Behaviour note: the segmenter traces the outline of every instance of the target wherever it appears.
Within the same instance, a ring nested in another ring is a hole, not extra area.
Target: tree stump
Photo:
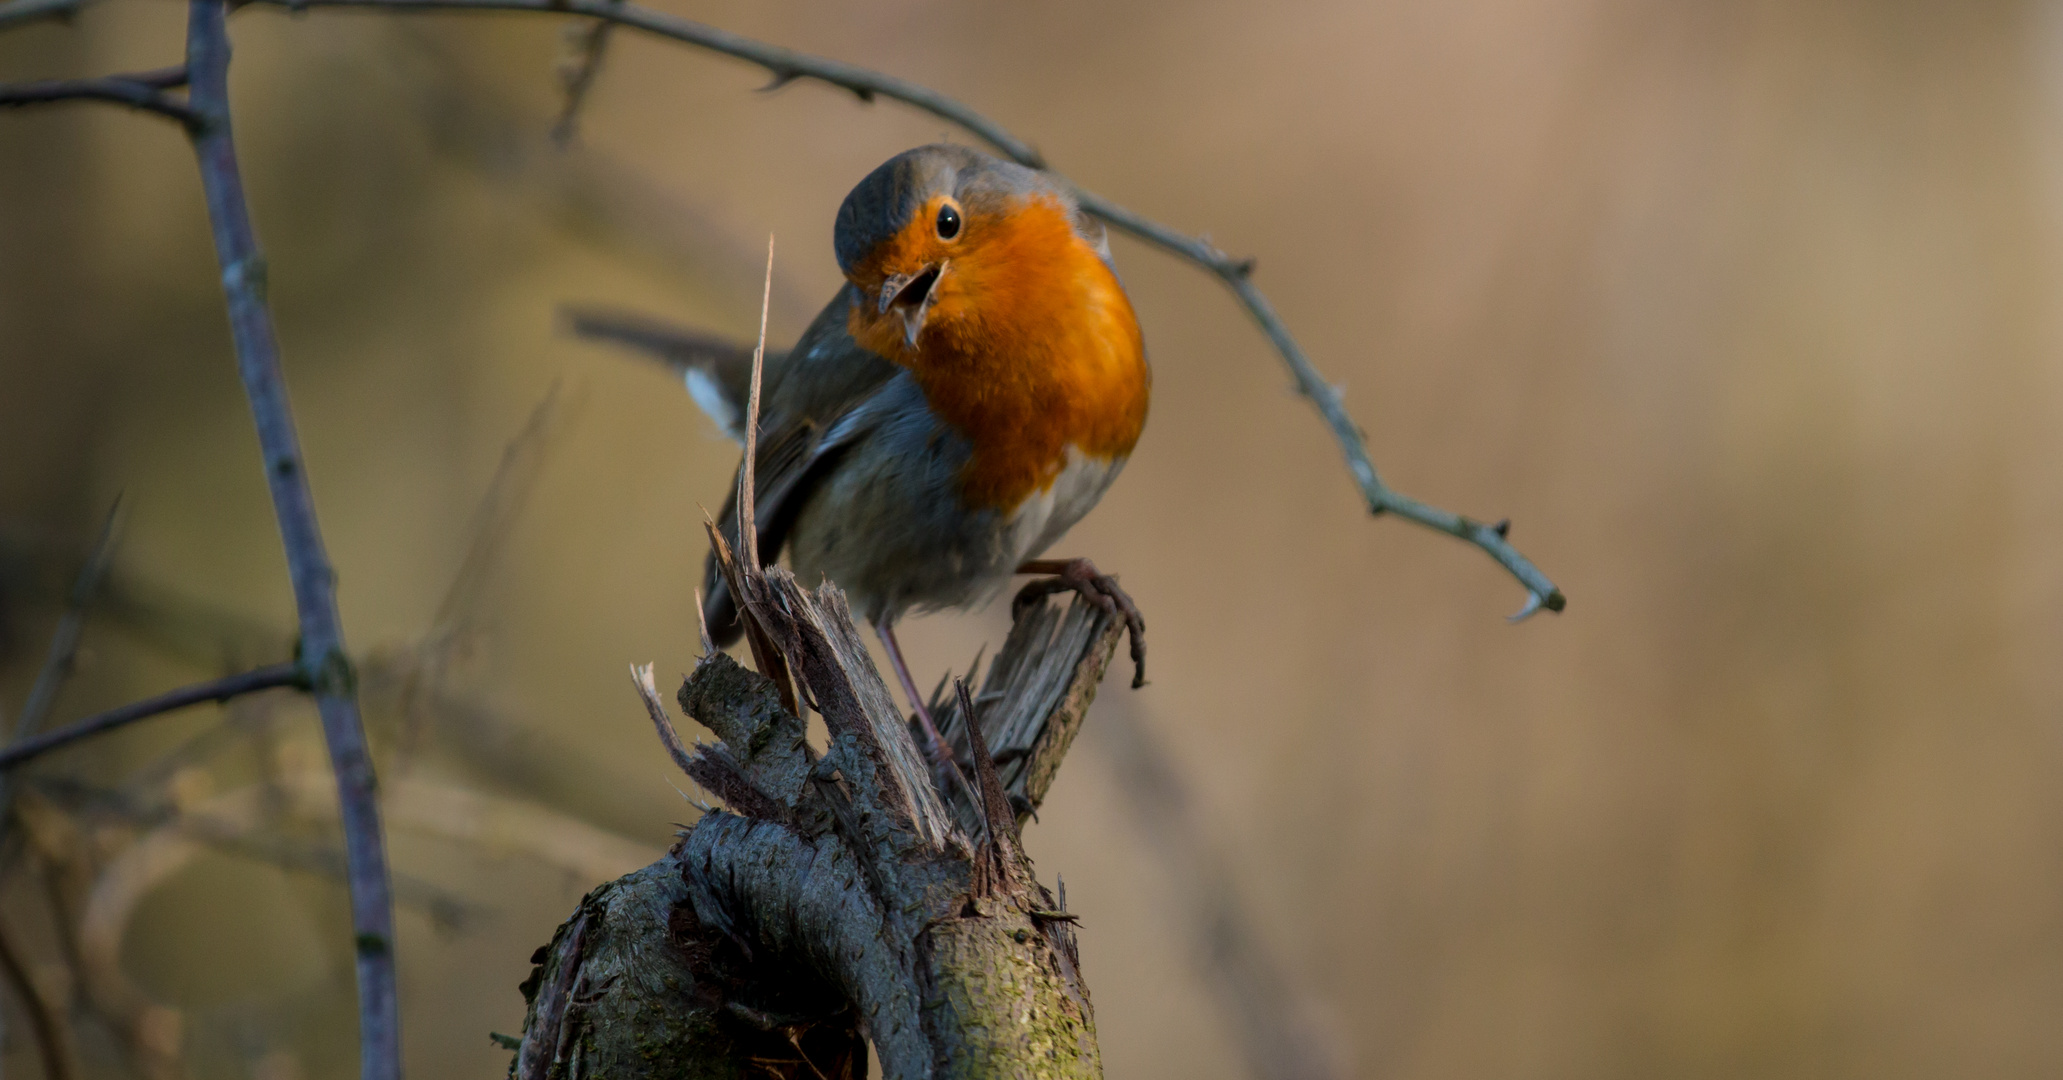
[[[640,690],[660,736],[683,769],[726,806],[706,812],[659,862],[593,890],[534,958],[525,1028],[510,1075],[518,1080],[694,1080],[775,1076],[832,1080],[865,1076],[869,1039],[888,1078],[1101,1076],[1092,1010],[1065,901],[1037,881],[1019,843],[1019,821],[1040,806],[1125,627],[1082,599],[1044,600],[1022,613],[979,691],[940,695],[933,712],[960,762],[932,771],[866,651],[840,592],[828,584],[810,593],[782,569],[750,570],[734,561],[712,530],[760,672],[711,649],[678,691],[680,708],[718,736],[715,743],[682,746],[646,667],[637,671]],[[806,743],[798,701],[822,715],[831,738],[821,757]]]

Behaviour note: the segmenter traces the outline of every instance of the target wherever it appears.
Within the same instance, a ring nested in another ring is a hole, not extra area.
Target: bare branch
[[[72,101],[94,101],[124,105],[176,120],[191,132],[199,123],[199,116],[189,105],[142,78],[129,76],[104,77],[63,80],[52,80],[0,85],[0,107],[15,108]]]
[[[8,0],[0,3],[0,31],[41,20],[52,19],[68,21],[93,0]]]
[[[265,295],[265,265],[252,228],[231,131],[227,76],[230,58],[225,0],[190,0],[187,63],[192,89],[189,104],[204,118],[193,139],[222,276],[241,378],[251,405],[296,600],[303,677],[315,698],[338,790],[352,906],[360,1011],[360,1063],[362,1080],[400,1080],[399,1019],[395,988],[393,906],[371,758],[357,703],[355,679],[336,604],[334,571],[325,551],[279,361],[277,344]]]
[[[48,654],[16,722],[7,751],[12,751],[34,737],[42,728],[62,686],[71,673],[84,629],[86,611],[104,585],[112,560],[121,508],[119,496],[105,517],[93,550],[73,581],[65,611],[54,632]],[[5,765],[0,763],[0,837],[5,837],[10,825],[14,788],[11,778],[5,775]]]
[[[30,1021],[30,1025],[47,1080],[71,1080],[73,1073],[69,1056],[69,1048],[61,1034],[59,1015],[42,997],[21,960],[12,947],[4,926],[0,926],[0,974],[14,991]]]
[[[73,669],[88,609],[102,586],[112,562],[118,525],[121,517],[121,500],[118,496],[105,517],[92,552],[76,577],[67,599],[67,608],[54,633],[49,651],[16,723],[15,740],[28,737],[41,729],[63,684]]]
[[[657,733],[675,764],[685,772],[689,772],[692,766],[692,758],[669,717],[655,684],[651,664],[631,666],[633,680]]]
[[[554,143],[562,147],[570,144],[576,136],[580,111],[599,73],[606,53],[609,36],[615,24],[607,21],[598,20],[587,25],[568,27],[567,52],[559,65],[559,75],[565,96],[560,116],[552,128],[551,137]]]
[[[1208,270],[1229,286],[1290,369],[1296,389],[1311,401],[1337,441],[1352,476],[1372,514],[1389,513],[1467,541],[1489,554],[1528,590],[1529,598],[1514,621],[1541,609],[1558,612],[1566,606],[1565,595],[1506,540],[1505,531],[1398,493],[1382,481],[1369,455],[1364,434],[1348,415],[1338,390],[1319,374],[1263,293],[1251,281],[1255,260],[1231,258],[1206,240],[1190,236],[1153,221],[1082,188],[1056,172],[1051,175],[1072,187],[1084,211],[1127,233]],[[774,76],[768,89],[810,78],[851,91],[868,103],[878,96],[896,100],[957,125],[1022,165],[1049,169],[1036,148],[971,108],[928,88],[840,61],[809,55],[617,0],[253,0],[296,10],[323,7],[361,8],[394,11],[507,11],[578,15],[609,21],[734,57],[762,67]]]
[[[809,55],[618,0],[253,0],[291,10],[330,7],[429,12],[458,10],[531,12],[583,16],[605,20],[729,55],[767,69],[775,78],[769,89],[802,79],[814,79],[852,92],[864,102],[872,102],[877,96],[902,101],[954,123],[1003,150],[1010,157],[1038,169],[1046,166],[1035,148],[1015,137],[1000,125],[955,100],[920,85],[843,62]]]
[[[148,718],[206,702],[221,702],[262,690],[303,684],[303,671],[297,663],[280,663],[170,691],[164,694],[90,716],[65,727],[16,742],[0,750],[0,771],[8,770],[51,751]]]

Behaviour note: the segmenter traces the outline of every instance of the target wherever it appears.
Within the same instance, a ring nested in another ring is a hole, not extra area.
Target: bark
[[[1018,841],[1018,818],[1040,804],[1123,631],[1123,624],[1081,600],[1046,601],[1024,613],[977,694],[941,701],[939,712],[971,782],[943,787],[932,777],[834,587],[805,591],[780,569],[754,574],[726,566],[761,663],[788,687],[715,652],[705,657],[678,692],[679,707],[717,735],[718,742],[682,747],[647,672],[640,686],[660,733],[688,773],[726,804],[693,824],[663,860],[591,892],[538,956],[524,991],[530,1008],[510,1076],[523,1080],[590,1077],[642,1080],[736,1077],[864,1077],[870,1039],[887,1077],[1100,1077],[1093,1014],[1068,913],[1035,877]],[[823,716],[831,741],[821,757],[804,741],[804,723],[783,700],[805,702]]]

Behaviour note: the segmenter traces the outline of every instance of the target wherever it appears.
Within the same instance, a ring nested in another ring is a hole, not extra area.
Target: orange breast
[[[938,415],[970,441],[974,452],[963,474],[963,494],[970,507],[1009,509],[1055,482],[1072,446],[1095,458],[1112,459],[1128,456],[1143,429],[1151,384],[1141,334],[1130,301],[1109,267],[1075,232],[1057,199],[1030,199],[1001,214],[970,216],[964,249],[939,251],[952,260],[938,284],[931,313],[915,350],[905,347],[896,324],[871,321],[856,310],[850,326],[856,339],[912,371]],[[928,230],[930,220],[920,215],[915,224]]]

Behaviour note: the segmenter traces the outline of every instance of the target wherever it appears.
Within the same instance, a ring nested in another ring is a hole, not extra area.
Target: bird
[[[959,144],[932,144],[899,153],[870,172],[845,197],[834,220],[833,252],[845,282],[789,351],[765,353],[753,480],[758,557],[769,565],[785,550],[800,580],[827,579],[843,589],[854,612],[873,626],[937,759],[947,752],[903,657],[894,626],[911,612],[975,608],[997,597],[1014,575],[1039,575],[1013,601],[1017,610],[1045,595],[1071,589],[1128,624],[1136,687],[1144,684],[1144,620],[1128,595],[1086,558],[1041,558],[1110,488],[1142,436],[1152,377],[1136,313],[1112,263],[1106,232],[1063,184],[1041,172]],[[681,373],[692,398],[729,437],[743,444],[753,347],[609,309],[572,309],[574,333],[635,348],[660,358]],[[702,617],[717,645],[741,634],[737,610],[712,551],[705,567]],[[731,548],[738,551],[737,483],[717,522]]]

